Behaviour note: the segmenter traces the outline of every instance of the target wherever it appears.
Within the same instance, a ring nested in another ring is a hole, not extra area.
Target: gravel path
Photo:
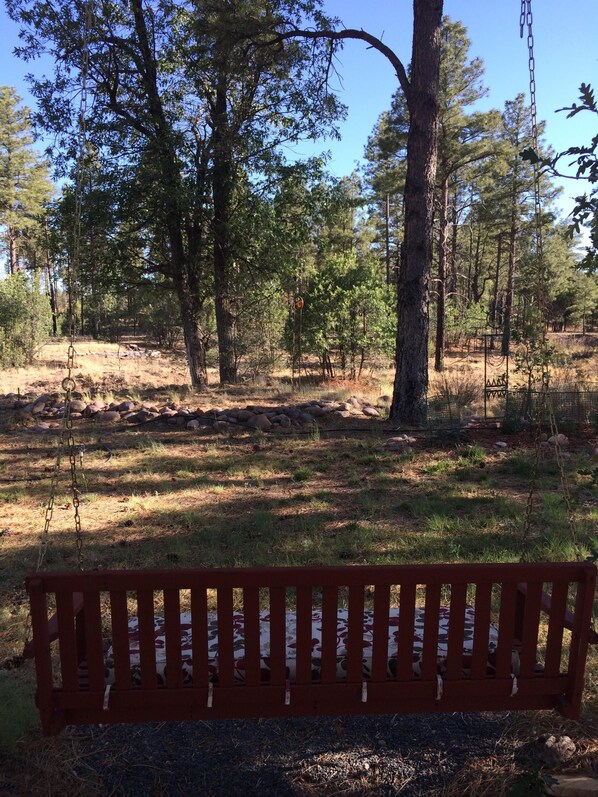
[[[73,728],[69,732],[79,743],[86,764],[79,775],[90,776],[89,767],[102,778],[106,795],[117,797],[296,797],[302,795],[370,795],[378,797],[412,797],[442,793],[442,789],[466,763],[496,755],[510,746],[508,740],[501,738],[507,714],[453,714],[449,715],[388,715],[367,717],[248,720]]]

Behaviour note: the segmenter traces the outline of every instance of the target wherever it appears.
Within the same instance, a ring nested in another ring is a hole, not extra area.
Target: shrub
[[[437,382],[432,389],[431,402],[440,405],[449,403],[460,409],[474,405],[482,399],[483,393],[482,382],[478,376],[469,369],[445,373],[443,381]]]
[[[0,281],[0,366],[4,368],[22,366],[30,363],[51,330],[51,310],[48,298],[39,289],[39,278],[31,280],[23,273],[16,273]]]

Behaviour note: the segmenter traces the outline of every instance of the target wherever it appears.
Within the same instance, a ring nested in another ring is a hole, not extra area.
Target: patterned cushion
[[[337,681],[347,680],[347,666],[348,610],[337,610]],[[235,679],[240,682],[245,681],[244,616],[242,612],[235,612],[233,618]],[[191,614],[185,612],[181,617],[181,646],[184,683],[191,684],[193,677]],[[312,614],[312,681],[318,681],[320,677],[322,626],[322,613],[316,610]],[[208,616],[209,679],[216,684],[218,680],[218,622],[215,613]],[[286,613],[286,663],[287,677],[291,682],[295,679],[296,617],[295,613]],[[260,618],[261,679],[265,682],[269,681],[270,631],[270,614],[262,611]],[[158,683],[165,684],[166,646],[163,616],[155,616],[155,646]],[[440,608],[440,617],[437,656],[438,673],[443,675],[447,655],[450,612],[448,608]],[[133,685],[140,684],[140,661],[137,617],[132,617],[129,622],[130,665]],[[365,610],[363,626],[363,678],[369,678],[371,671],[371,653],[373,642],[373,611]],[[396,668],[399,609],[390,609],[388,639],[388,675],[394,677]],[[414,634],[413,671],[415,676],[419,677],[423,649],[424,609],[416,609]],[[463,671],[467,673],[473,648],[474,609],[467,606],[465,614],[463,653]],[[498,629],[490,624],[488,635],[488,671],[493,670],[493,661],[498,639]],[[114,664],[111,648],[107,651],[106,668],[106,684],[114,684]]]

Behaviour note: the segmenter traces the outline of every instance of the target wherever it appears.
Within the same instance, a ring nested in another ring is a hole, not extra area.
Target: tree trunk
[[[147,111],[156,131],[150,142],[161,179],[162,203],[164,210],[164,224],[168,238],[170,258],[170,273],[178,295],[192,387],[207,385],[207,371],[205,353],[206,344],[202,332],[201,319],[202,301],[200,289],[200,247],[197,241],[189,242],[189,231],[182,205],[183,190],[180,165],[177,156],[172,127],[166,118],[158,86],[157,68],[148,33],[141,0],[130,0],[140,52],[144,67],[141,75],[147,99]],[[117,113],[120,110],[115,100]]]
[[[509,249],[508,266],[507,283],[504,303],[503,318],[503,330],[501,352],[503,356],[507,356],[509,349],[511,333],[511,323],[514,293],[515,260],[516,254],[516,235],[517,229],[516,202],[516,198],[514,195],[511,216],[511,224],[509,232]]]
[[[48,287],[52,319],[52,332],[53,336],[57,335],[58,328],[57,323],[58,312],[56,296],[56,289],[54,279],[53,266],[50,259],[49,253],[46,250],[46,268],[48,283]]]
[[[17,246],[17,234],[15,230],[12,226],[9,226],[7,231],[8,247],[7,246],[8,254],[8,266],[9,274],[13,275],[19,272],[19,268]]]
[[[221,65],[216,92],[213,120],[214,155],[213,166],[213,205],[214,209],[213,224],[214,246],[213,258],[215,289],[215,309],[218,343],[220,383],[235,383],[237,379],[236,334],[236,315],[234,311],[234,302],[231,296],[231,281],[232,263],[230,219],[232,199],[232,157],[230,152],[227,113],[227,83],[224,65]]]
[[[192,386],[199,387],[207,385],[208,381],[207,376],[206,353],[205,341],[203,336],[200,316],[202,308],[198,293],[193,291],[187,274],[183,273],[175,279],[175,286],[180,304],[185,345]]]
[[[499,233],[497,240],[497,250],[495,274],[493,295],[490,310],[490,324],[493,329],[497,324],[497,315],[499,290],[500,270],[502,254],[502,242],[503,238],[502,233]]]
[[[447,248],[448,232],[448,175],[443,181],[440,187],[439,239],[438,246],[437,306],[435,361],[435,368],[436,372],[442,372],[444,367],[445,327],[446,281]]]
[[[450,260],[450,274],[448,286],[448,293],[455,296],[455,301],[458,301],[456,296],[458,284],[457,261],[458,237],[458,189],[455,188],[452,199],[452,217],[451,222],[452,226]]]
[[[429,278],[432,255],[433,204],[437,157],[438,118],[439,114],[438,97],[442,0],[418,0],[414,5],[414,29],[412,55],[412,77],[408,100],[410,122],[407,146],[407,171],[405,191],[404,256],[399,274],[397,306],[396,370],[390,416],[394,422],[411,425],[422,425],[426,419],[426,402],[428,382]]]
[[[481,245],[481,231],[478,226],[476,240],[475,255],[473,263],[473,276],[471,282],[471,297],[474,303],[478,303],[482,297],[485,285],[485,279],[483,282],[482,287],[480,290],[481,262],[482,258]]]

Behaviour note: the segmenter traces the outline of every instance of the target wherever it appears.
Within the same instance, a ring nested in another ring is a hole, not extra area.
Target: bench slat
[[[535,581],[528,584],[524,610],[522,640],[520,659],[520,673],[522,677],[530,677],[534,674],[536,666],[538,633],[540,620],[541,601],[543,588],[543,582]]]
[[[397,681],[409,681],[413,679],[413,661],[416,588],[413,584],[401,585],[400,594],[400,605],[397,660]]]
[[[363,629],[364,607],[364,585],[356,586],[349,587],[348,612],[347,662],[347,680],[351,683],[360,683],[363,679]]]
[[[181,688],[183,683],[181,639],[180,594],[176,589],[169,588],[164,590],[164,611],[166,654],[166,669],[167,687],[172,688]]]
[[[456,680],[462,678],[464,633],[467,583],[452,584],[450,606],[450,622],[448,632],[448,648],[446,670],[446,680]]]
[[[260,652],[260,599],[258,587],[245,587],[243,591],[244,629],[245,648],[244,652],[246,681],[249,686],[257,686],[260,682],[261,661]]]
[[[115,687],[120,690],[131,688],[130,654],[129,649],[127,594],[124,590],[114,590],[110,595],[112,644],[115,675]]]
[[[218,644],[218,683],[224,686],[232,686],[234,682],[233,609],[233,594],[232,587],[219,587],[217,591]]]
[[[270,678],[273,685],[284,686],[286,678],[286,589],[279,587],[270,588],[270,669],[271,673]]]
[[[83,610],[85,621],[85,638],[89,679],[89,685],[91,689],[104,689],[104,651],[103,647],[101,613],[99,593],[83,591],[84,601]]]
[[[474,631],[474,639],[471,669],[471,677],[476,678],[483,678],[487,675],[488,655],[489,635],[491,620],[492,583],[486,582],[476,585]]]
[[[73,598],[71,593],[59,592],[56,595],[56,607],[59,644],[60,665],[63,687],[68,690],[78,690],[78,673],[77,650],[75,631],[75,623],[73,609]]]
[[[437,671],[437,660],[440,604],[442,584],[433,584],[427,583],[425,589],[424,642],[423,640],[422,661],[421,667],[423,679],[432,681],[436,681]]]
[[[154,640],[154,606],[153,591],[140,589],[137,593],[137,600],[140,668],[141,672],[141,689],[154,689],[157,685],[156,662]]]
[[[323,588],[322,601],[322,664],[321,679],[322,683],[329,684],[336,682],[337,658],[337,631],[338,591],[336,586],[327,586]]]
[[[377,681],[385,681],[388,677],[389,643],[389,630],[388,619],[390,612],[390,587],[386,585],[379,585],[375,588],[374,599],[374,607],[372,665],[372,680]]]
[[[191,606],[191,616],[193,632],[192,637],[193,684],[199,688],[207,688],[209,680],[208,664],[209,654],[207,596],[206,589],[195,585],[191,590],[190,602]]]
[[[550,678],[560,673],[561,654],[563,645],[563,637],[565,625],[565,616],[568,593],[568,583],[552,583],[551,604],[549,618],[545,664],[545,675]]]
[[[513,648],[515,632],[517,595],[517,584],[514,580],[503,584],[501,589],[499,619],[499,632],[496,659],[496,678],[510,678],[512,668]]]

